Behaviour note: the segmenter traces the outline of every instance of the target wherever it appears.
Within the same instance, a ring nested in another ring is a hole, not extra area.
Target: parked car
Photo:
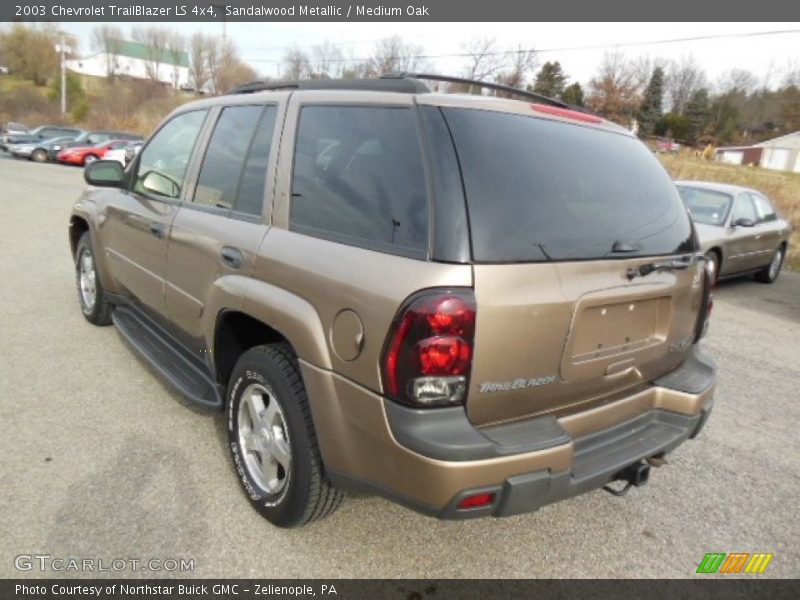
[[[19,135],[28,133],[29,129],[27,125],[21,123],[15,122],[7,122],[0,127],[0,141],[5,141],[5,136],[14,135]]]
[[[184,105],[167,117],[125,172],[117,161],[96,161],[83,171],[89,187],[74,206],[69,227],[80,310],[92,325],[114,324],[126,340],[188,400],[226,412],[229,448],[242,488],[254,507],[276,526],[297,526],[328,515],[339,506],[345,489],[368,489],[429,515],[447,519],[515,515],[617,481],[615,493],[647,483],[650,463],[663,464],[663,456],[700,431],[711,411],[716,367],[698,346],[709,322],[711,282],[688,215],[674,185],[654,154],[629,131],[601,118],[520,90],[523,101],[486,96],[433,94],[418,77],[370,80],[301,82],[275,89],[259,82],[225,95]]]
[[[771,201],[763,194],[755,190],[735,185],[696,181],[676,181],[679,192],[695,224],[701,247],[714,274],[714,280],[747,274],[754,274],[756,280],[765,283],[773,283],[778,277],[785,259],[792,227],[778,212]]]
[[[6,136],[2,143],[0,143],[0,149],[8,151],[8,145],[26,143],[37,143],[44,140],[52,139],[58,137],[71,137],[75,138],[81,134],[83,130],[76,128],[48,125],[37,127],[25,133],[14,134]]]
[[[91,131],[86,131],[72,141],[63,145],[50,154],[51,160],[57,160],[58,153],[67,148],[94,146],[101,143],[114,140],[125,141],[142,141],[143,137],[137,134],[107,130],[95,130]]]
[[[135,146],[141,148],[142,142],[123,142],[123,143],[112,148],[108,148],[101,158],[105,160],[114,160],[120,163],[124,168],[128,164],[136,152]]]
[[[111,140],[88,146],[68,146],[57,154],[57,159],[60,163],[83,166],[100,159],[109,150],[124,148],[127,142],[123,140]]]
[[[660,139],[656,141],[656,145],[655,149],[656,153],[660,153],[677,154],[680,150],[680,144],[670,139]]]
[[[28,158],[37,162],[46,162],[48,159],[48,154],[54,146],[70,142],[74,138],[70,137],[60,137],[48,140],[43,140],[36,143],[22,143],[9,145],[8,150],[12,155],[18,158]]]
[[[126,148],[125,155],[125,166],[127,166],[138,154],[141,150],[143,146],[143,142],[133,142]]]

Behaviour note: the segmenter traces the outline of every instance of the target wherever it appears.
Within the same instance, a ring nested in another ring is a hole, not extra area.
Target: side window
[[[272,106],[267,106],[263,114],[251,145],[250,152],[241,177],[238,194],[234,207],[235,211],[257,215],[261,214],[272,139],[278,107]]]
[[[212,206],[256,214],[260,214],[266,175],[266,164],[269,155],[271,136],[275,118],[276,107],[250,106],[232,106],[223,110],[216,124],[205,154],[194,195],[194,204]],[[261,169],[258,173],[258,164],[251,168],[255,155],[264,156]],[[258,190],[253,187],[253,178],[262,182]],[[249,171],[248,188],[244,191],[245,177]],[[268,132],[264,130],[265,121],[269,121]]]
[[[161,128],[142,151],[133,187],[135,192],[148,193],[169,198],[179,198],[184,177],[192,151],[206,115],[205,109],[179,114]]]
[[[758,220],[754,206],[749,194],[744,193],[739,195],[736,199],[731,220],[732,224],[733,223],[740,219],[747,219],[755,222]]]
[[[427,253],[428,237],[428,213],[424,170],[415,116],[410,108],[309,106],[301,110],[295,150],[292,183],[291,229],[334,241],[402,254],[423,256]]]
[[[755,205],[758,216],[758,220],[764,222],[768,222],[777,220],[777,216],[773,208],[768,200],[762,196],[757,194],[750,194],[751,197]]]

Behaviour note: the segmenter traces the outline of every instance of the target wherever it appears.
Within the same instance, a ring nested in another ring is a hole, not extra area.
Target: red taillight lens
[[[464,509],[473,508],[490,505],[494,501],[495,495],[494,493],[480,493],[463,498],[458,504],[458,509]]]
[[[417,406],[435,406],[461,403],[465,399],[471,363],[475,323],[475,302],[472,290],[429,290],[411,297],[404,305],[395,320],[384,350],[383,368],[386,391],[391,398],[404,403]]]
[[[591,123],[602,123],[603,119],[597,116],[580,112],[578,111],[544,104],[532,103],[531,108],[536,111],[547,114],[573,120]]]

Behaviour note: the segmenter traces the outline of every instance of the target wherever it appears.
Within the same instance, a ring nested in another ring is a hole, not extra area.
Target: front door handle
[[[160,239],[164,237],[164,227],[162,223],[152,222],[149,226],[150,233],[155,237]]]
[[[243,258],[242,252],[237,249],[229,246],[223,246],[220,251],[220,257],[225,265],[234,269],[238,269],[242,264]]]

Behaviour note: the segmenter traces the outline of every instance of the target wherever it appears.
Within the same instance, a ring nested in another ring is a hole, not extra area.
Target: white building
[[[189,87],[189,58],[187,52],[174,53],[168,50],[162,51],[160,57],[152,57],[147,47],[143,44],[131,41],[120,41],[116,46],[114,54],[110,55],[105,52],[98,53],[82,58],[67,61],[66,65],[68,69],[82,75],[101,77],[106,77],[109,73],[109,65],[113,65],[112,69],[114,74],[121,77],[128,77],[142,79],[151,79],[150,73],[157,69],[157,79],[176,88]]]
[[[800,131],[798,131],[755,145],[762,148],[762,153],[760,163],[760,167],[778,170],[792,171],[800,173]]]

